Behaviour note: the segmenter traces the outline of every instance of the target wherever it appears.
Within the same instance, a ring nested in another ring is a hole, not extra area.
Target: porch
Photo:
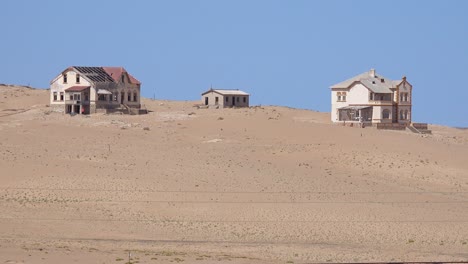
[[[346,121],[357,122],[368,123],[372,123],[372,120],[373,110],[371,106],[347,106],[338,109],[338,117],[339,121]]]
[[[90,86],[74,86],[65,90],[65,113],[70,114],[74,113],[75,114],[90,114],[90,99],[89,94],[90,90]]]

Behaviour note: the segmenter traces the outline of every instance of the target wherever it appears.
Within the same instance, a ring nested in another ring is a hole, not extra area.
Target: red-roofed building
[[[117,111],[121,111],[131,113],[137,112],[141,109],[140,98],[140,90],[141,82],[131,75],[122,67],[86,67],[72,66],[63,71],[50,82],[50,105],[56,111],[68,113],[87,114],[101,112],[107,113]]]

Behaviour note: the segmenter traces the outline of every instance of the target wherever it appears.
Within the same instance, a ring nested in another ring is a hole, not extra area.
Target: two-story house
[[[404,77],[400,80],[391,80],[380,75],[373,69],[369,71],[363,73],[337,84],[331,86],[331,120],[334,122],[342,122],[344,121],[370,123],[396,123],[411,124],[412,96],[412,85]]]
[[[50,82],[50,106],[56,111],[68,113],[87,114],[99,112],[107,112],[121,108],[126,109],[130,112],[130,109],[140,109],[140,89],[141,83],[122,67],[86,67],[72,66],[63,71]]]

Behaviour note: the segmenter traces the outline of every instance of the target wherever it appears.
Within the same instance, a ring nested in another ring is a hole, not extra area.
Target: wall
[[[224,98],[224,107],[248,107],[249,105],[249,96],[241,95],[225,95]],[[243,98],[245,98],[246,102],[244,103]],[[233,100],[235,100],[235,104],[234,105]],[[228,101],[225,100],[227,99]]]
[[[369,104],[369,90],[363,85],[358,83],[348,89],[336,89],[332,90],[331,95],[331,103],[332,107],[331,112],[331,120],[334,122],[339,122],[338,110],[336,109],[354,104],[355,105],[364,105]],[[341,101],[337,101],[337,96],[338,92],[346,92],[346,102]]]
[[[67,77],[67,83],[64,83],[63,75],[61,74],[54,79],[50,86],[50,106],[59,109],[55,106],[64,106],[65,104],[65,100],[63,101],[55,101],[53,100],[53,96],[54,92],[57,92],[58,98],[59,100],[60,98],[60,92],[63,92],[65,94],[64,90],[74,86],[91,86],[91,83],[86,80],[82,77],[80,77],[80,83],[76,83],[76,75],[77,73],[73,71],[68,71],[67,73],[66,71]]]
[[[206,106],[205,101],[206,99],[204,98],[208,98],[208,106],[214,106],[218,105],[220,107],[224,107],[224,102],[225,100],[223,96],[217,93],[213,92],[209,92],[204,95],[202,95],[201,103]],[[218,104],[216,104],[216,97],[218,97]]]
[[[373,106],[373,111],[372,122],[377,123],[392,123],[393,114],[392,111],[393,106],[391,105],[381,105],[377,106]],[[390,114],[388,119],[383,119],[383,110],[386,109],[388,110]]]

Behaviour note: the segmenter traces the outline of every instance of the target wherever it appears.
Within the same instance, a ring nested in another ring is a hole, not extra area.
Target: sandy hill
[[[434,135],[420,135],[409,132],[381,131],[371,128],[360,129],[331,124],[327,113],[269,106],[244,109],[196,109],[193,102],[182,102],[143,100],[150,114],[138,116],[112,115],[72,116],[51,112],[48,106],[48,91],[0,85],[0,263],[124,263],[128,261],[128,250],[132,251],[132,263],[171,263],[175,262],[202,263],[302,263],[307,262],[468,260],[468,130],[431,126]]]

